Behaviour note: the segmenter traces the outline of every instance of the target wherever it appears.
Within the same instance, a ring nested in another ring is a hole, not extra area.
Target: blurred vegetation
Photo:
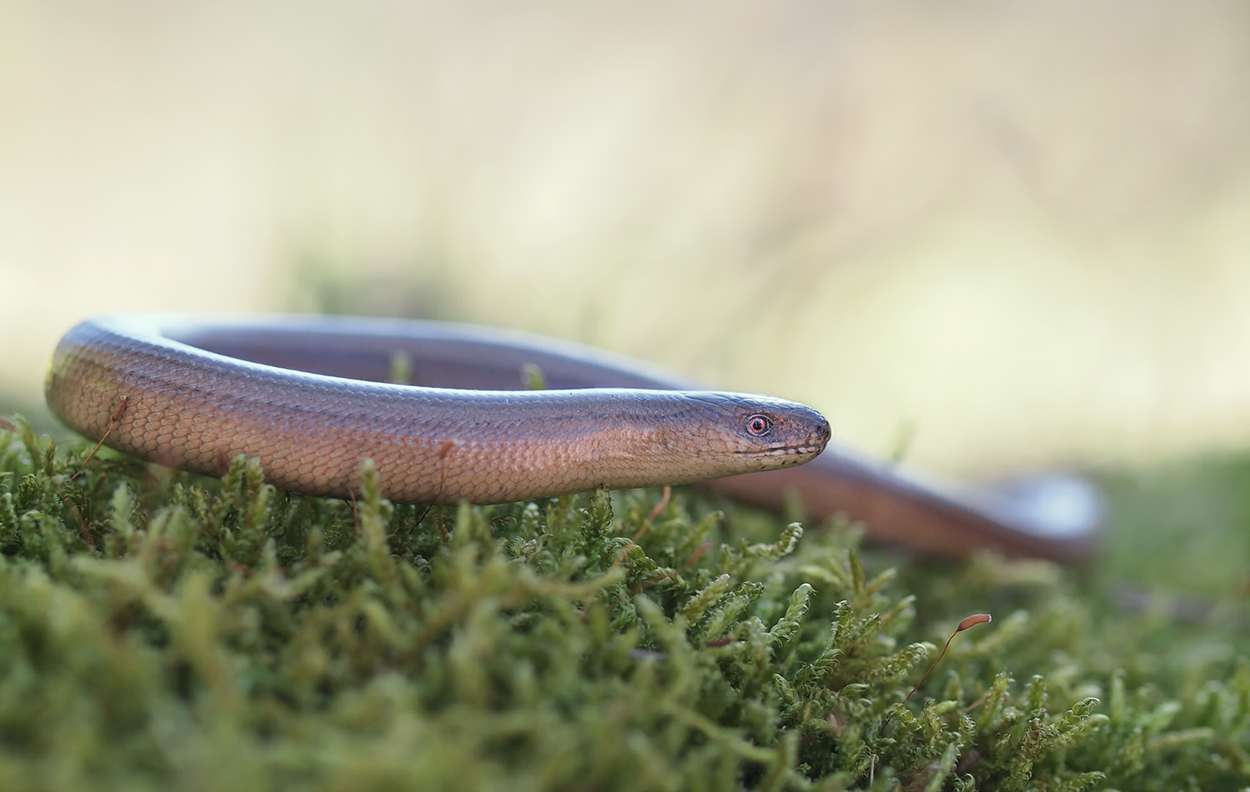
[[[1112,545],[1107,559],[1108,573],[1116,578],[1159,591],[1218,600],[1243,600],[1250,592],[1250,470],[1250,455],[1224,454],[1177,462],[1137,474],[1124,473],[1104,475],[1104,484],[1116,505],[1110,534]]]
[[[168,472],[104,450],[84,466],[86,444],[55,446],[17,419],[0,437],[0,786],[9,789],[794,789],[1239,789],[1250,781],[1250,641],[1235,619],[1179,620],[1165,608],[1117,605],[1111,573],[1129,580],[1176,573],[1153,553],[1175,557],[1173,541],[1145,542],[1150,518],[1083,571],[982,556],[954,566],[859,548],[855,530],[841,524],[814,531],[688,492],[607,492],[502,506],[429,509],[386,503],[369,468],[359,503],[291,496],[265,485],[258,464],[239,458],[221,482]],[[1201,479],[1198,500],[1213,505],[1205,527],[1234,534],[1243,462]],[[985,610],[996,620],[957,636],[946,658],[909,701],[905,699],[960,618]],[[1148,485],[1184,513],[1184,476]],[[1111,489],[1133,520],[1150,511],[1124,483]],[[1240,556],[1208,559],[1218,575],[1241,565]],[[1212,605],[1226,615],[1239,606],[1226,588]]]
[[[0,385],[0,417],[14,413],[22,415],[36,432],[52,434],[57,439],[72,437],[72,433],[59,423],[42,401],[35,401],[32,395],[19,392],[10,392]]]

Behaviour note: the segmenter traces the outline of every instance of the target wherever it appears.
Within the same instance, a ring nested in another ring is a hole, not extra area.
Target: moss
[[[1157,609],[1138,614],[1116,608],[1098,573],[983,557],[955,566],[861,551],[854,531],[843,524],[812,530],[685,492],[607,492],[502,506],[427,509],[383,501],[370,468],[357,504],[275,492],[254,460],[237,459],[220,483],[147,466],[104,451],[83,466],[89,448],[74,442],[59,450],[17,419],[15,431],[0,430],[0,787],[4,789],[757,789],[1238,789],[1250,782],[1250,669],[1245,636],[1233,626],[1180,624]],[[977,611],[994,611],[996,621],[957,636],[946,659],[909,701],[904,699],[959,619]]]

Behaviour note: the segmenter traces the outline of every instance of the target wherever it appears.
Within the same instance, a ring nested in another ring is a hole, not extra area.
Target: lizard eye
[[[755,414],[748,417],[746,421],[746,428],[748,433],[754,436],[763,436],[768,434],[771,430],[773,426],[773,422],[768,416],[760,414]]]

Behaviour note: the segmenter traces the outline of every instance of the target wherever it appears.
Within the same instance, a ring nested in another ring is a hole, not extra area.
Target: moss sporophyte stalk
[[[368,464],[355,502],[290,495],[272,488],[255,460],[236,458],[220,482],[151,466],[78,442],[59,448],[13,417],[0,432],[0,789],[125,789],[188,786],[239,789],[928,789],[1235,789],[1249,783],[1250,674],[1243,637],[1199,631],[1192,640],[1225,647],[1195,660],[1171,622],[1119,612],[1106,618],[1080,589],[1082,572],[983,556],[959,565],[903,559],[861,549],[851,526],[789,523],[687,490],[604,492],[487,507],[396,506],[379,497],[379,473]],[[996,620],[962,636],[912,698],[904,701],[961,617],[992,610]]]

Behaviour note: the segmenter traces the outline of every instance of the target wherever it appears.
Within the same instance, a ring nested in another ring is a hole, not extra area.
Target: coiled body
[[[1072,560],[1087,554],[1103,516],[1098,494],[1079,480],[1061,476],[1020,482],[1001,490],[956,490],[830,446],[828,423],[811,408],[769,397],[704,391],[677,377],[589,348],[511,332],[431,322],[297,317],[209,320],[118,314],[85,322],[66,333],[55,353],[47,385],[48,404],[68,425],[92,439],[164,465],[218,476],[238,453],[261,457],[268,480],[283,489],[348,498],[356,489],[363,459],[376,462],[386,496],[401,501],[490,503],[585,490],[599,485],[620,488],[718,479],[711,486],[754,504],[779,509],[790,493],[815,520],[841,513],[865,522],[872,537],[938,555],[960,555],[978,548]],[[532,364],[542,371],[548,390],[519,391],[522,367]],[[411,386],[386,384],[396,371],[409,371]]]
[[[179,339],[198,340],[211,349],[212,338],[199,338],[196,327],[169,318],[117,316],[85,322],[66,334],[55,354],[47,390],[48,404],[71,428],[120,450],[169,466],[219,476],[239,453],[259,457],[273,485],[308,494],[347,497],[358,487],[362,461],[372,459],[379,469],[385,496],[402,501],[495,503],[592,489],[600,485],[622,488],[694,481],[797,464],[814,458],[829,440],[829,424],[814,409],[770,397],[715,392],[612,388],[512,391],[410,386],[305,372],[217,354]],[[378,352],[402,353],[403,327],[386,322],[321,320],[322,329]],[[229,326],[234,332],[290,334],[299,322],[274,321]],[[362,348],[356,360],[343,361],[359,368],[367,356]],[[372,378],[385,377],[387,368],[375,365]]]

